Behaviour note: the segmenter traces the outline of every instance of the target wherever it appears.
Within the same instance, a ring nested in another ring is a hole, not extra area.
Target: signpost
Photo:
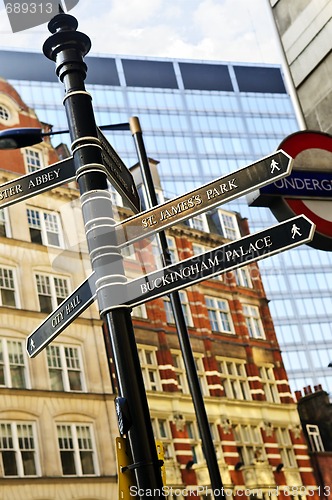
[[[0,207],[3,208],[51,189],[66,182],[69,182],[75,179],[75,172],[73,158],[69,157],[67,159],[60,161],[42,169],[40,169],[0,185]]]
[[[165,229],[175,224],[191,217],[196,216],[205,211],[239,197],[267,184],[288,175],[292,166],[292,159],[285,151],[280,150],[275,153],[260,160],[248,166],[219,178],[194,190],[132,217],[123,222],[118,223],[115,227],[116,239],[119,247],[126,245]]]
[[[109,285],[111,290],[110,297],[113,308],[123,304],[128,307],[133,307],[173,292],[231,270],[271,256],[278,253],[311,241],[314,234],[315,226],[305,215],[300,215],[277,225],[226,244],[207,252],[166,267],[126,283]],[[57,336],[95,300],[95,277],[93,272],[60,306],[51,313],[46,319],[27,339],[27,352],[30,357],[34,357]]]
[[[111,290],[110,295],[114,308],[120,304],[133,307],[183,288],[190,286],[220,274],[268,257],[310,241],[313,237],[315,226],[306,216],[300,215],[259,232],[254,233],[216,248],[212,250],[158,270],[124,284],[109,285]]]
[[[127,466],[134,470],[138,487],[145,491],[161,491],[162,485],[160,470],[161,464],[156,453],[148,406],[129,309],[134,306],[194,284],[222,273],[251,263],[312,240],[315,225],[305,216],[300,215],[267,229],[220,246],[212,250],[128,282],[125,277],[119,248],[161,231],[179,222],[279,180],[291,173],[292,157],[282,149],[246,167],[217,179],[195,190],[141,213],[138,193],[131,174],[95,123],[90,96],[86,91],[84,83],[86,68],[83,58],[90,49],[90,39],[85,35],[77,31],[77,20],[71,16],[59,14],[48,25],[53,34],[43,45],[44,54],[56,62],[57,75],[67,89],[64,100],[72,143],[73,157],[4,184],[0,188],[0,206],[4,207],[43,192],[65,182],[76,178],[80,189],[83,216],[93,272],[72,294],[63,301],[27,339],[27,353],[33,358],[58,335],[97,298],[101,317],[105,322],[114,355],[115,367],[119,384],[119,396],[128,406],[129,413],[134,416],[126,431],[130,445],[133,463]],[[107,177],[137,215],[115,225],[111,200],[107,187]]]
[[[98,138],[102,147],[102,156],[110,181],[115,188],[120,193],[122,197],[126,199],[131,209],[136,213],[140,212],[140,201],[136,186],[132,175],[121,159],[106,138],[100,129],[98,127],[97,130]]]
[[[34,357],[42,350],[85,310],[88,307],[93,303],[96,297],[94,274],[93,272],[87,280],[86,280],[55,309],[31,335],[27,337],[26,345],[27,351],[30,357]]]

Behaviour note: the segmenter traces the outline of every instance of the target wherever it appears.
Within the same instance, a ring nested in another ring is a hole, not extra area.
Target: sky
[[[269,63],[281,64],[281,52],[276,38],[268,0],[79,0],[79,3],[69,12],[78,19],[79,30],[90,37],[92,44],[90,55],[106,54],[221,61]],[[43,44],[50,34],[46,24],[13,34],[3,1],[0,0],[0,48],[31,50],[41,52]]]

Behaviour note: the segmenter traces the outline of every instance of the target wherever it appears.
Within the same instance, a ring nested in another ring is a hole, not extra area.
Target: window
[[[223,451],[217,424],[213,422],[209,424],[212,438],[213,441],[216,454],[218,460],[223,460]]]
[[[6,208],[2,209],[0,209],[0,236],[6,237],[10,237],[11,236],[10,227],[9,221],[8,212]]]
[[[145,304],[143,304],[133,307],[132,312],[132,316],[137,318],[146,319],[147,319],[147,312]]]
[[[287,428],[277,428],[277,438],[280,451],[281,461],[286,468],[292,467],[296,467],[297,465],[296,459],[289,431]]]
[[[108,190],[110,194],[112,204],[116,206],[123,207],[123,203],[121,195],[118,192],[112,184],[107,180]]]
[[[85,389],[82,366],[81,352],[78,347],[59,345],[53,345],[48,345],[46,349],[48,369],[49,373],[51,390],[60,391],[84,391]]]
[[[0,386],[19,388],[28,388],[27,365],[26,363],[25,346],[23,341],[11,339],[0,338]]]
[[[186,292],[182,291],[177,292],[179,293],[182,309],[184,316],[186,324],[189,328],[194,326],[190,308],[190,306]],[[167,297],[167,296],[163,298],[165,310],[166,310],[166,319],[168,323],[175,323],[175,321],[171,304],[169,297]]]
[[[192,246],[193,255],[196,256],[206,252],[210,249],[204,246],[204,245],[193,243]]]
[[[44,245],[62,247],[63,245],[63,240],[61,226],[58,214],[53,212],[49,212],[35,209],[27,209],[27,215],[30,234],[31,242]]]
[[[9,111],[2,105],[0,105],[0,120],[3,121],[8,121],[10,117]]]
[[[262,324],[259,312],[259,308],[255,306],[249,305],[243,305],[243,311],[245,318],[245,320],[248,330],[250,338],[265,339],[265,333]]]
[[[325,451],[323,443],[321,438],[320,431],[317,425],[306,424],[306,429],[308,434],[309,442],[311,450],[316,452]]]
[[[273,367],[266,367],[264,366],[259,368],[260,376],[263,387],[264,392],[267,401],[275,403],[279,403],[280,401],[278,390],[274,374]]]
[[[187,393],[189,392],[186,373],[182,355],[181,353],[173,352],[171,352],[172,359],[173,363],[173,367],[175,374],[179,391],[184,392],[182,393]]]
[[[28,148],[30,149],[25,149],[25,157],[26,165],[28,173],[30,173],[40,169],[44,167],[41,151],[39,151],[35,149],[32,149]]]
[[[167,244],[170,257],[171,261],[171,263],[175,263],[175,262],[179,261],[175,239],[175,238],[167,236]]]
[[[147,390],[157,391],[161,390],[161,385],[158,367],[155,351],[147,348],[139,347],[138,350],[144,382]]]
[[[206,232],[210,231],[209,230],[209,229],[207,221],[206,216],[205,214],[202,214],[198,215],[189,219],[189,224],[191,228]]]
[[[130,244],[132,245],[128,245],[121,248],[121,253],[123,257],[131,260],[135,260],[136,258],[136,254],[135,250],[134,245]]]
[[[189,440],[191,450],[194,463],[198,463],[203,461],[203,454],[197,426],[196,422],[190,421],[192,422],[187,422],[185,427],[186,429]]]
[[[220,209],[219,208],[218,212],[223,236],[231,240],[235,240],[241,237],[240,233],[237,220],[236,214],[224,211]]]
[[[236,283],[239,286],[250,288],[252,288],[253,287],[250,274],[250,269],[246,266],[241,268],[234,270],[234,272]]]
[[[234,330],[227,300],[207,297],[205,299],[212,331],[230,333],[234,333]]]
[[[35,476],[40,475],[40,470],[38,460],[36,445],[36,441],[34,424],[28,423],[0,422],[0,445],[3,475],[7,477],[14,477]]]
[[[14,271],[13,269],[5,267],[0,267],[0,305],[5,306],[14,307],[18,307],[18,300],[16,291]]]
[[[172,438],[171,431],[169,423],[166,419],[158,418],[152,418],[152,425],[155,438],[156,439],[162,442],[163,446],[165,460],[174,459],[174,452],[172,442]]]
[[[65,424],[61,424],[57,426],[58,442],[61,460],[63,475],[73,475],[77,476],[94,475],[98,473],[96,453],[91,425]]]
[[[196,368],[196,371],[198,376],[201,389],[202,395],[206,396],[209,395],[209,391],[207,382],[205,369],[203,361],[203,356],[198,354],[194,354],[194,360]]]
[[[252,465],[257,462],[261,462],[265,461],[265,458],[263,442],[260,430],[258,427],[249,425],[237,425],[234,429],[234,433],[238,451],[240,457],[240,461],[245,465]]]
[[[245,362],[241,361],[236,361],[224,359],[219,359],[218,362],[219,372],[221,373],[222,383],[225,393],[226,397],[233,399],[247,400],[251,400],[251,395],[245,367]]]
[[[35,276],[39,301],[40,309],[41,312],[50,313],[68,296],[69,292],[69,285],[68,287],[69,280],[65,278],[42,274],[36,274]]]

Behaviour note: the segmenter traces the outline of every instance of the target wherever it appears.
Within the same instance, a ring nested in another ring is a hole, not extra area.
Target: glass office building
[[[148,155],[159,162],[159,171],[165,196],[171,198],[197,187],[213,179],[234,171],[272,153],[286,136],[298,130],[294,109],[285,85],[281,68],[276,65],[227,63],[130,57],[87,57],[88,73],[87,88],[91,93],[98,125],[127,122],[130,116],[139,116]],[[332,369],[327,366],[332,360],[332,310],[331,306],[332,254],[303,246],[259,262],[265,289],[292,389],[300,389],[304,386],[321,384],[326,391],[332,390]],[[55,75],[55,65],[39,53],[0,51],[0,76],[8,80],[15,87],[26,103],[35,109],[40,120],[53,125],[54,130],[68,128],[62,101],[64,90]],[[245,196],[223,206],[248,218],[251,232],[275,225],[276,221],[268,208],[249,207]],[[129,131],[105,133],[128,167],[138,162],[134,145]],[[54,146],[61,141],[70,146],[68,134],[53,139]]]

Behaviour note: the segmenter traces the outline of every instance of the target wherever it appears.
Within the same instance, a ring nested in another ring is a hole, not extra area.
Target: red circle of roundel
[[[303,214],[305,215],[316,224],[316,230],[315,235],[310,245],[316,248],[328,251],[332,251],[332,221],[323,218],[320,214],[315,212],[305,204],[305,200],[281,197],[282,206],[284,214],[288,210],[287,216],[291,216]],[[326,133],[315,131],[301,131],[290,135],[283,140],[278,148],[283,150],[295,159],[297,155],[306,150],[311,149],[321,149],[332,153],[332,136]],[[279,217],[281,211],[277,210]],[[331,171],[332,169],[332,161],[331,163]]]

